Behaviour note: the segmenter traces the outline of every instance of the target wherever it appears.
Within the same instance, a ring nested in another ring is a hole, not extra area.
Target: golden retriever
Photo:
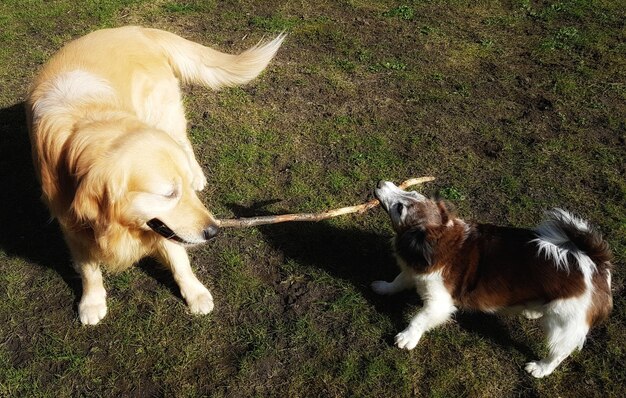
[[[130,26],[96,31],[67,44],[43,68],[34,81],[27,98],[26,105],[34,165],[42,188],[42,199],[59,223],[70,250],[73,262],[82,279],[83,290],[78,310],[82,324],[96,324],[107,314],[106,293],[102,279],[101,266],[112,272],[122,271],[146,256],[152,256],[169,267],[192,314],[208,314],[213,308],[213,297],[192,272],[185,247],[205,242],[215,236],[218,230],[215,218],[202,204],[195,192],[204,188],[207,182],[186,135],[186,123],[179,82],[199,83],[214,89],[246,83],[262,72],[278,50],[284,38],[283,34],[264,44],[260,43],[238,55],[225,54],[161,30]]]

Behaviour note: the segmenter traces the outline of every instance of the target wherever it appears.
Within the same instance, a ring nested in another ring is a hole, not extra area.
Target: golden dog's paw
[[[202,170],[199,165],[193,172],[192,188],[196,191],[200,191],[204,189],[207,183],[207,179],[204,174],[203,170]]]
[[[78,310],[81,323],[85,325],[95,325],[101,321],[105,316],[107,312],[107,307],[105,299],[87,299],[85,300],[81,300]]]
[[[214,306],[213,297],[207,289],[202,286],[201,288],[197,288],[195,292],[188,292],[185,297],[185,299],[192,314],[208,314],[213,310]]]

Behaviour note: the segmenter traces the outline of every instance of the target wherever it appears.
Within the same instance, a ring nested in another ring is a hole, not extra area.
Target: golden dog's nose
[[[212,225],[203,230],[203,235],[206,240],[209,240],[213,238],[219,233],[219,228],[216,226]]]

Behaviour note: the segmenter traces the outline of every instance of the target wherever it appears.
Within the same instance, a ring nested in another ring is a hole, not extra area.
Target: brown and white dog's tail
[[[278,50],[287,34],[282,33],[272,40],[265,43],[260,42],[253,47],[237,55],[227,54],[185,39],[172,33],[154,29],[145,29],[145,35],[157,43],[165,52],[173,69],[182,81],[189,83],[198,83],[214,89],[244,84],[258,76],[266,67]]]
[[[549,218],[535,230],[538,236],[535,240],[538,246],[538,252],[553,260],[557,267],[568,271],[577,266],[585,277],[592,290],[592,300],[588,315],[588,324],[593,325],[607,317],[612,308],[611,277],[611,262],[612,256],[607,243],[598,231],[594,230],[585,220],[581,219],[562,209],[555,209],[547,213]]]
[[[535,240],[539,249],[539,253],[553,259],[557,267],[567,270],[572,266],[578,266],[585,276],[589,276],[610,262],[611,256],[607,243],[603,240],[601,235],[596,231],[584,220],[579,218],[564,210],[558,208],[547,212],[547,220],[534,230],[539,237]]]

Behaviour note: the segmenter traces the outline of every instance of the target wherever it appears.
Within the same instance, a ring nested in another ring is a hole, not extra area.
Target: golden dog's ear
[[[105,186],[98,187],[91,177],[85,176],[80,182],[75,192],[71,207],[72,212],[77,221],[84,222],[94,222],[106,217],[106,212],[100,211],[106,209],[106,203]]]
[[[72,212],[76,218],[81,221],[88,221],[97,219],[100,211],[100,204],[101,200],[95,192],[91,192],[91,190],[84,180],[78,187],[74,195],[74,199],[72,202]]]
[[[84,175],[80,180],[72,202],[71,209],[77,221],[82,222],[87,222],[92,225],[102,223],[109,223],[111,219],[125,187],[125,182],[115,171],[114,167],[103,172],[99,172],[93,169]]]
[[[102,223],[109,223],[114,209],[112,205],[120,194],[120,190],[126,190],[126,172],[118,159],[107,156],[112,141],[106,137],[101,137],[102,132],[80,131],[69,138],[64,149],[62,163],[66,166],[69,189],[74,188],[74,196],[72,200],[70,210],[77,223],[82,224],[86,223],[95,226]]]

